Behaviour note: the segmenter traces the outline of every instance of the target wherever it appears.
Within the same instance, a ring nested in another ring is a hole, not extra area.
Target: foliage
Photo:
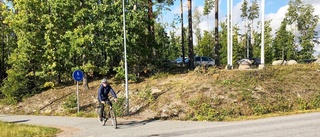
[[[151,87],[147,86],[148,87],[144,87],[146,88],[144,89],[138,93],[139,99],[146,101],[148,103],[150,103],[154,101],[155,99],[153,95],[152,94]]]
[[[88,86],[87,82],[95,77],[113,75],[116,71],[116,79],[120,81],[124,80],[124,45],[123,18],[122,1],[102,0],[98,2],[91,0],[84,1],[78,0],[35,1],[25,0],[14,0],[11,7],[1,3],[0,12],[1,31],[0,36],[1,51],[0,56],[1,62],[0,95],[6,97],[8,102],[16,103],[26,96],[31,96],[39,91],[49,81],[54,84],[69,83],[73,82],[70,75],[74,69],[81,69],[85,73],[83,85]],[[138,1],[127,1],[125,7],[127,54],[128,71],[130,80],[135,81],[141,81],[137,75],[147,69],[149,76],[156,72],[160,72],[168,67],[163,65],[163,61],[172,60],[182,55],[182,43],[183,45],[183,53],[190,53],[183,56],[193,56],[193,42],[186,38],[183,42],[181,36],[176,35],[178,30],[192,39],[191,28],[177,28],[177,22],[173,22],[170,27],[156,20],[163,11],[173,4],[173,0],[145,1]],[[291,0],[286,18],[278,31],[276,39],[272,39],[270,22],[266,21],[266,63],[270,63],[282,55],[287,59],[297,59],[301,60],[311,58],[314,44],[310,41],[314,36],[314,30],[319,17],[314,15],[314,9],[311,5],[305,4],[300,0]],[[187,27],[194,26],[196,36],[198,40],[195,50],[198,54],[214,57],[221,58],[221,65],[226,65],[227,59],[227,34],[226,21],[220,24],[221,30],[213,33],[219,33],[221,43],[218,48],[212,31],[208,30],[202,34],[197,27],[203,16],[197,11],[189,22],[194,24]],[[240,39],[237,34],[240,30],[235,26],[233,57],[234,61],[245,57],[247,37]],[[241,17],[245,20],[251,20],[251,27],[255,26],[252,21],[259,16],[257,1],[253,1],[250,7],[243,1]],[[250,56],[260,56],[261,34],[254,30],[252,37],[255,42],[250,49]],[[296,51],[298,47],[293,44],[293,33],[285,30],[287,24],[297,28],[301,36],[299,40],[302,50]],[[214,0],[206,0],[204,15],[208,15],[214,7]],[[214,52],[215,48],[220,52],[219,56]],[[186,47],[186,43],[191,44]],[[153,12],[151,17],[150,12]]]
[[[221,29],[222,29],[220,33],[220,34],[219,38],[220,36],[221,46],[222,48],[220,50],[220,61],[221,63],[219,64],[224,66],[227,65],[227,23],[226,19],[224,23],[223,21],[221,24]]]
[[[205,0],[204,8],[203,13],[204,15],[208,15],[210,12],[214,7],[214,1],[216,0]]]
[[[169,73],[163,73],[159,72],[161,73],[157,73],[150,78],[154,79],[165,78],[169,76]]]
[[[281,24],[280,29],[276,32],[276,36],[273,48],[273,59],[276,60],[289,60],[293,59],[294,60],[297,58],[296,55],[297,54],[295,48],[296,50],[294,43],[294,37],[293,33],[286,30],[287,27],[287,23],[284,19]]]
[[[204,31],[204,35],[202,39],[200,40],[198,44],[195,48],[195,53],[200,56],[207,56],[211,57],[213,56],[214,42],[214,37],[212,32]]]
[[[46,82],[43,86],[44,89],[47,89],[54,88],[54,83],[52,82]]]
[[[126,105],[126,101],[124,97],[118,97],[117,102],[118,103],[113,103],[113,109],[115,112],[117,117],[120,117],[125,116],[126,112],[125,114],[126,108],[125,110]]]
[[[70,113],[75,113],[76,112],[77,104],[77,99],[75,95],[70,95],[65,101],[63,105],[64,109],[65,109]]]
[[[314,8],[313,6],[309,4],[305,4],[302,0],[290,0],[289,2],[289,6],[288,10],[286,14],[286,19],[289,25],[294,24],[294,28],[295,26],[299,32],[301,36],[299,38],[299,43],[302,49],[299,52],[299,60],[302,61],[306,59],[310,59],[313,58],[312,53],[313,55],[314,50],[313,52],[314,44],[310,41],[313,39],[315,31],[314,31],[319,19],[319,15],[314,15]]]
[[[201,14],[198,8],[196,9],[195,10],[193,14],[193,21],[192,19],[193,23],[193,26],[195,38],[197,39],[197,43],[198,43],[200,42],[202,38],[201,34],[201,30],[200,26],[199,26],[202,21],[201,16]]]
[[[115,77],[116,81],[124,81],[125,77],[125,73],[124,62],[120,62],[118,67],[115,67],[114,70],[116,73]]]

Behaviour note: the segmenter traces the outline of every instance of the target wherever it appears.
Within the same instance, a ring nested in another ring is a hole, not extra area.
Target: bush
[[[126,101],[124,97],[118,97],[117,102],[118,103],[113,103],[113,111],[114,109],[117,117],[121,117],[125,115],[126,107],[125,109],[126,105]]]
[[[141,100],[144,100],[148,102],[149,103],[153,102],[155,99],[155,98],[152,94],[152,93],[151,89],[148,85],[144,90],[139,92],[138,95]]]
[[[44,86],[43,84],[43,89],[50,89],[54,88],[54,83],[52,82],[45,82]]]
[[[70,113],[75,113],[77,108],[77,99],[75,95],[70,95],[72,96],[69,96],[63,104],[64,109],[65,109]]]

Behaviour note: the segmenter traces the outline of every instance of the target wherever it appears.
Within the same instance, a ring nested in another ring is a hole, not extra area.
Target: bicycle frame
[[[109,103],[106,102],[104,105],[103,103],[104,110],[103,108],[102,117],[103,117],[101,120],[100,115],[101,107],[102,107],[100,103],[99,106],[97,113],[98,111],[98,117],[100,125],[104,126],[108,119],[112,120],[111,121],[111,125],[115,127],[116,129],[117,127],[117,122],[115,112],[113,110],[111,104],[110,106],[111,102]],[[108,106],[105,104],[108,104],[109,107],[105,107]]]

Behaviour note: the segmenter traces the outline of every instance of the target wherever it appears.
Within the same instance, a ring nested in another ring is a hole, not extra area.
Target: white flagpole
[[[259,69],[264,69],[265,65],[264,67],[265,61],[265,49],[264,51],[265,45],[264,46],[265,42],[265,0],[262,0],[261,3],[261,11],[262,17],[261,15],[262,20],[261,37],[261,64],[259,65]]]

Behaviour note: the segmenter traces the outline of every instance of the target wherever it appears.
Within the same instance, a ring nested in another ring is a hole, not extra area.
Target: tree
[[[305,4],[300,0],[290,0],[288,10],[286,14],[286,18],[289,25],[295,25],[301,36],[299,38],[300,45],[302,49],[299,52],[299,57],[300,61],[307,59],[313,58],[313,52],[314,45],[312,42],[312,40],[314,36],[315,28],[317,25],[319,19],[319,15],[314,15],[314,8],[313,6],[309,4]]]
[[[264,28],[265,32],[265,63],[269,63],[271,64],[273,60],[273,58],[272,53],[273,55],[272,46],[273,40],[271,32],[272,32],[271,24],[270,26],[272,20],[268,20],[270,21],[265,21],[265,30]],[[260,38],[260,42],[261,44],[261,40]],[[261,53],[260,56],[261,58]]]
[[[5,40],[4,38],[5,36],[4,31],[5,33],[5,28],[6,28],[4,23],[3,22],[5,17],[1,14],[6,10],[5,5],[1,0],[0,2],[0,27],[2,34],[0,34],[1,44],[1,49],[0,56],[1,54],[0,70],[1,68],[0,73],[0,81],[1,83],[4,78],[5,74]]]
[[[205,30],[204,33],[203,37],[198,43],[195,49],[195,53],[196,51],[197,55],[204,56],[208,56],[212,57],[212,50],[210,50],[214,48],[214,37],[213,32],[210,32]]]
[[[189,33],[188,38],[189,55],[189,66],[192,70],[194,67],[194,58],[193,43],[193,32],[192,25],[193,27],[192,22],[192,0],[188,0],[188,28],[189,26],[188,33]]]
[[[181,45],[182,49],[181,47],[182,52],[183,64],[185,64],[185,59],[184,61],[185,55],[185,49],[184,42],[185,44],[184,39],[185,38],[184,31],[184,26],[183,11],[183,4],[182,0],[180,0],[180,5],[181,19]]]
[[[237,63],[235,62],[241,59],[245,58],[245,54],[242,53],[245,53],[245,45],[241,44],[244,42],[239,41],[239,34],[238,36],[240,28],[236,25],[234,26],[233,27],[233,32],[232,36],[233,40],[233,60],[232,64],[233,64]]]
[[[197,43],[198,43],[200,42],[202,37],[201,36],[201,31],[200,26],[199,26],[202,20],[201,19],[201,14],[199,10],[199,9],[196,8],[195,12],[194,10],[193,19],[193,29],[195,30],[194,33],[197,39]]]
[[[257,0],[253,0],[252,4],[249,9],[248,12],[249,12],[248,19],[251,21],[250,24],[251,29],[250,27],[251,36],[250,34],[251,42],[251,46],[252,46],[254,42],[254,37],[253,39],[254,35],[253,37],[254,33],[253,35],[254,32],[253,27],[254,29],[253,23],[254,25],[254,20],[259,17],[259,6],[257,2]]]
[[[6,77],[7,77],[7,73],[6,72],[10,67],[10,65],[8,63],[8,58],[17,46],[16,41],[17,41],[16,36],[13,31],[10,27],[7,18],[11,18],[13,15],[13,14],[10,8],[4,3],[0,3],[0,31],[1,29],[0,38],[0,44],[1,48],[0,53],[0,76],[0,82],[1,84]]]
[[[220,24],[221,28],[220,36],[218,36],[222,39],[220,39],[221,43],[220,58],[220,63],[221,61],[220,65],[227,65],[227,34],[228,36],[227,31],[227,20],[224,21],[226,22],[223,22]]]
[[[5,23],[6,21],[14,31],[17,36],[18,40],[17,42],[18,46],[10,56],[7,62],[12,66],[7,72],[8,76],[4,83],[3,87],[1,89],[5,96],[12,102],[19,100],[21,100],[24,95],[33,93],[39,91],[38,87],[40,82],[38,81],[39,77],[36,72],[41,69],[43,50],[42,46],[44,42],[42,38],[44,35],[43,31],[44,27],[40,18],[43,14],[43,5],[39,2],[34,2],[26,0],[20,0],[18,1],[14,1],[16,6],[15,9],[15,14],[13,11],[11,15],[7,17]]]
[[[215,8],[215,37],[214,42],[215,40],[214,52],[214,56],[216,65],[219,66],[221,61],[220,60],[220,50],[221,46],[219,40],[219,25],[218,27],[219,23],[219,0],[205,0],[204,15],[208,15],[212,9],[213,8]]]
[[[246,57],[249,58],[249,50],[250,52],[249,48],[248,35],[247,29],[248,31],[248,4],[247,0],[244,0],[241,6],[241,10],[242,14],[241,12],[241,17],[245,22],[244,28],[246,29],[244,31],[245,35],[244,44],[247,48],[246,52],[247,51]]]
[[[294,37],[293,33],[286,30],[287,26],[287,21],[285,20],[283,20],[279,29],[276,33],[276,36],[274,42],[274,47],[273,58],[277,60],[282,59],[280,60],[285,60],[296,59],[295,55],[296,55],[295,51],[296,52],[294,44]]]

